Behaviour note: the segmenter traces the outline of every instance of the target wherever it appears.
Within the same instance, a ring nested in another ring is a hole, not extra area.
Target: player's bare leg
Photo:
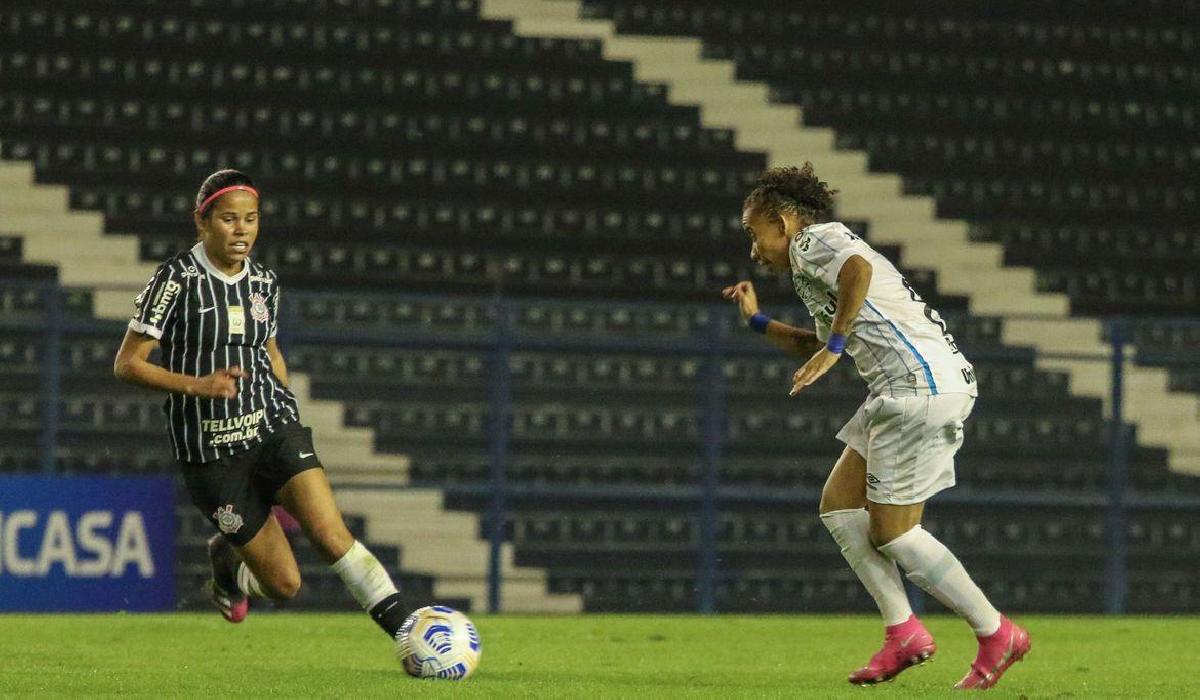
[[[933,639],[912,612],[896,565],[877,551],[870,538],[870,516],[866,510],[866,465],[864,457],[848,446],[831,472],[822,493],[820,508],[822,521],[841,548],[843,554],[880,609],[885,625],[884,645],[865,665],[851,673],[847,679],[852,683],[862,685],[889,681],[905,669],[928,660],[936,650]]]
[[[300,589],[301,581],[298,566],[285,534],[273,515],[268,517],[263,526],[246,545],[239,547],[232,546],[220,534],[209,540],[209,553],[214,577],[209,585],[209,594],[213,603],[228,621],[241,622],[248,614],[248,597],[267,597],[280,602],[292,599]]]
[[[974,631],[979,642],[978,654],[968,673],[955,687],[961,688],[988,688],[996,684],[1005,671],[1028,652],[1030,645],[1028,633],[1001,615],[991,604],[950,550],[920,526],[923,504],[895,505],[871,504],[871,537],[879,546],[879,550],[906,570],[909,579],[965,619]]]
[[[349,531],[336,504],[328,479],[323,469],[315,468],[298,473],[287,481],[277,494],[277,498],[292,516],[299,522],[307,537],[327,564],[332,564],[346,554],[356,541]]]
[[[872,542],[876,547],[889,542],[908,532],[914,527],[921,523],[925,504],[921,503],[909,505],[898,505],[870,503],[870,537]]]
[[[823,488],[819,507],[822,514],[838,510],[861,509],[867,507],[866,490],[866,462],[862,455],[850,447],[846,447],[831,471]]]
[[[247,544],[236,549],[244,565],[238,569],[238,587],[253,597],[267,597],[279,602],[284,602],[295,597],[301,587],[301,578],[297,562],[286,535],[278,521],[272,513],[267,519],[263,527]]]
[[[403,598],[385,568],[363,544],[355,540],[345,525],[324,470],[316,467],[296,474],[277,492],[277,497],[284,506],[297,520],[316,549],[343,581],[353,596],[385,633],[394,638],[409,612]]]

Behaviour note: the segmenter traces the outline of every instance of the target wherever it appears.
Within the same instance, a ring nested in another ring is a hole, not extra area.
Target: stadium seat
[[[803,326],[811,322],[789,285],[752,267],[740,221],[741,198],[768,158],[738,149],[734,132],[703,126],[697,106],[672,104],[665,85],[640,82],[628,62],[606,60],[598,40],[521,38],[507,22],[483,20],[477,0],[147,0],[134,4],[103,0],[57,6],[14,0],[0,14],[0,158],[33,162],[40,183],[68,185],[71,207],[103,214],[109,235],[137,235],[141,260],[155,263],[193,245],[190,220],[198,176],[221,167],[246,168],[263,186],[264,231],[254,256],[277,270],[285,288],[283,342],[291,366],[312,376],[313,396],[345,402],[347,426],[376,428],[378,449],[410,455],[412,483],[478,495],[491,478],[489,385],[495,370],[489,342],[504,325],[515,346],[507,358],[514,398],[503,423],[511,445],[505,475],[515,487],[694,489],[702,482],[706,394],[714,368],[722,379],[720,488],[812,497],[843,447],[832,437],[866,394],[848,361],[838,365],[798,403],[780,403],[798,360],[762,354],[728,307],[715,311],[721,286],[752,278],[773,317]],[[1041,289],[1066,292],[1080,313],[1191,313],[1199,297],[1195,235],[1194,46],[1184,4],[1153,3],[1163,22],[1140,22],[1142,3],[1103,0],[1103,15],[1137,27],[1079,19],[1077,4],[1024,3],[983,17],[947,6],[905,7],[874,1],[849,7],[709,0],[585,0],[586,13],[615,19],[620,30],[702,37],[706,56],[734,59],[740,78],[766,80],[774,99],[803,106],[806,124],[835,127],[838,146],[866,150],[873,168],[902,174],[907,192],[933,194],[942,214],[969,218],[973,239],[1002,243],[1006,262],[1036,266]],[[1003,321],[971,312],[965,298],[944,293],[931,270],[903,268],[976,365],[981,395],[959,463],[960,494],[1102,495],[1110,430],[1098,400],[1072,398],[1066,374],[1036,370],[1031,349],[1004,346]],[[566,499],[550,510],[516,500],[508,529],[517,561],[549,567],[552,590],[581,593],[589,610],[694,610],[697,509],[669,499],[650,508],[613,499],[602,509]],[[978,580],[1005,609],[1091,611],[1102,606],[1102,580],[1052,571],[1056,556],[1099,562],[1098,514],[1020,513],[992,504],[969,510],[937,506],[928,527],[980,563]],[[870,604],[813,513],[760,505],[755,509],[724,508],[716,526],[722,565],[716,593],[720,610],[870,610]],[[110,365],[120,337],[72,331],[62,343],[59,468],[68,473],[176,473],[162,434],[161,396],[114,389]],[[35,390],[46,359],[37,332],[0,335],[0,471],[33,471],[44,410]],[[1195,585],[1145,563],[1171,549],[1195,549],[1195,524],[1153,512],[1131,518],[1131,609],[1150,611],[1196,599]],[[1168,365],[1193,349],[1200,334],[1193,325],[1144,319],[1132,330],[1140,361]],[[1165,495],[1193,488],[1169,475],[1162,451],[1133,446],[1128,477],[1136,489]],[[47,281],[55,270],[22,263],[21,231],[0,234],[0,277]],[[46,312],[42,295],[0,283],[0,321],[34,322]],[[204,575],[196,540],[211,529],[194,513],[182,525],[187,560],[180,587]],[[91,292],[73,289],[65,296],[68,315],[90,316]],[[719,365],[709,368],[703,346],[717,327],[725,337]],[[1173,387],[1197,391],[1200,373],[1176,370]],[[344,594],[331,578],[317,578],[318,598]],[[1016,560],[1047,563],[1046,572],[1017,571]],[[232,59],[223,48],[230,41],[246,49]],[[503,325],[491,297],[508,303]]]

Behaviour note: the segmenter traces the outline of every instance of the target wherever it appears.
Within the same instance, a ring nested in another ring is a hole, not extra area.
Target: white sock
[[[332,570],[340,576],[346,586],[363,609],[369,611],[379,602],[398,591],[386,569],[370,551],[356,540],[351,548],[339,559],[331,565]]]
[[[962,565],[949,549],[917,524],[912,529],[878,549],[904,568],[910,580],[964,618],[973,629],[977,636],[987,636],[999,630],[1001,616],[970,577]]]
[[[886,626],[898,624],[908,620],[912,612],[896,563],[881,554],[871,543],[869,537],[869,513],[864,509],[849,509],[821,513],[821,520],[841,549],[843,555],[877,604]]]
[[[244,562],[239,562],[236,574],[237,585],[244,594],[253,597],[263,598],[267,597],[262,588],[261,584],[250,569]]]

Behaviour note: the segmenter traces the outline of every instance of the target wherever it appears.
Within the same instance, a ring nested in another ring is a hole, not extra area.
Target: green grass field
[[[473,697],[862,697],[865,692],[893,698],[955,696],[948,688],[964,673],[974,653],[974,642],[964,624],[952,617],[930,617],[926,621],[941,647],[932,664],[910,670],[893,682],[873,689],[850,688],[843,677],[873,652],[882,632],[876,618],[815,616],[598,616],[550,617],[474,615],[485,645],[480,671],[462,683],[407,679],[393,659],[391,645],[362,614],[258,614],[236,627],[212,614],[0,615],[0,695],[141,694],[159,696],[394,696],[401,695]],[[1199,697],[1200,618],[1105,618],[1028,616],[1018,618],[1032,632],[1033,650],[991,694],[998,697]]]

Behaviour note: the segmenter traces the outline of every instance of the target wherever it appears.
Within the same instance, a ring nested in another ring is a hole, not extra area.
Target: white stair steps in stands
[[[866,154],[835,149],[832,129],[803,127],[803,111],[797,106],[767,103],[768,85],[736,79],[731,61],[703,58],[698,38],[618,35],[610,20],[584,19],[580,0],[481,0],[481,13],[485,18],[512,21],[516,34],[532,37],[569,37],[601,40],[605,58],[632,62],[636,78],[646,82],[667,84],[672,102],[699,106],[704,127],[735,129],[738,148],[766,153],[770,167],[812,161],[819,176],[841,191],[836,203],[839,218],[868,221],[873,242],[901,244],[903,263],[935,270],[941,292],[969,296],[972,312],[1005,317],[1004,342],[1047,350],[1058,345],[1045,331],[1034,335],[1008,329],[1009,318],[1043,314],[1057,324],[1079,320],[1069,316],[1069,300],[1065,295],[1038,293],[1033,269],[1001,266],[1002,253],[995,244],[969,241],[965,222],[937,219],[933,198],[905,195],[877,174],[868,172]],[[1126,417],[1137,425],[1144,444],[1169,448],[1171,468],[1200,474],[1200,401],[1194,396],[1167,392],[1165,371],[1137,366],[1127,372]],[[1064,370],[1070,375],[1072,393],[1100,397],[1111,412],[1106,365],[1079,360],[1038,360],[1039,368]],[[1098,332],[1080,335],[1076,353],[1097,346],[1099,324],[1094,322]]]
[[[136,238],[104,233],[102,216],[68,211],[66,187],[35,185],[32,166],[28,163],[0,161],[0,223],[22,233],[24,261],[60,265],[60,276],[76,286],[92,287],[96,317],[125,321],[129,318],[134,300],[157,265],[139,262]],[[343,489],[360,483],[374,494],[405,494],[410,490],[384,487],[408,484],[409,457],[375,452],[373,429],[345,427],[343,403],[312,398],[310,378],[301,373],[290,373],[290,387],[297,397],[305,423],[312,427],[318,453],[337,489],[339,503],[352,510],[342,498]],[[425,490],[410,498],[397,497],[427,529],[456,533],[453,540],[429,538],[428,533],[399,531],[388,543],[398,545],[410,554],[409,565],[436,576],[439,556],[446,558],[448,581],[435,583],[441,597],[471,597],[475,609],[486,609],[487,596],[486,567],[479,568],[479,551],[482,546],[486,563],[486,544],[479,543],[477,516],[443,511],[440,491]],[[510,547],[506,555],[511,579],[505,586],[505,610],[529,612],[578,612],[582,606],[578,596],[546,595],[543,570],[512,567]],[[403,518],[403,509],[385,511],[392,518]],[[437,545],[432,547],[419,544],[427,540]],[[38,259],[28,256],[31,246]],[[29,226],[30,233],[17,226]]]
[[[368,537],[373,541],[398,544],[403,547],[403,559],[405,568],[429,572],[435,576],[435,597],[469,597],[474,610],[486,610],[488,565],[490,558],[489,544],[480,537],[480,518],[477,514],[446,511],[442,506],[443,493],[434,489],[383,490],[343,487],[338,490],[337,498],[341,507],[365,516]],[[545,570],[514,566],[512,545],[506,543],[502,546],[501,567],[503,582],[501,590],[502,607],[505,612],[578,612],[583,608],[580,596],[547,593]]]
[[[156,268],[156,264],[139,261],[136,237],[103,233],[103,217],[96,213],[81,213],[68,210],[67,187],[35,184],[32,165],[24,162],[0,161],[0,221],[21,232],[25,262],[57,265],[61,283],[68,286],[90,287],[94,290],[94,314],[101,319],[128,320],[132,311],[132,302]],[[311,427],[323,461],[332,478],[340,480],[402,485],[407,482],[409,461],[406,456],[375,453],[373,430],[346,428],[343,423],[344,407],[340,402],[322,401],[311,398],[307,377],[296,372],[290,376],[293,390],[300,400],[302,416]]]

